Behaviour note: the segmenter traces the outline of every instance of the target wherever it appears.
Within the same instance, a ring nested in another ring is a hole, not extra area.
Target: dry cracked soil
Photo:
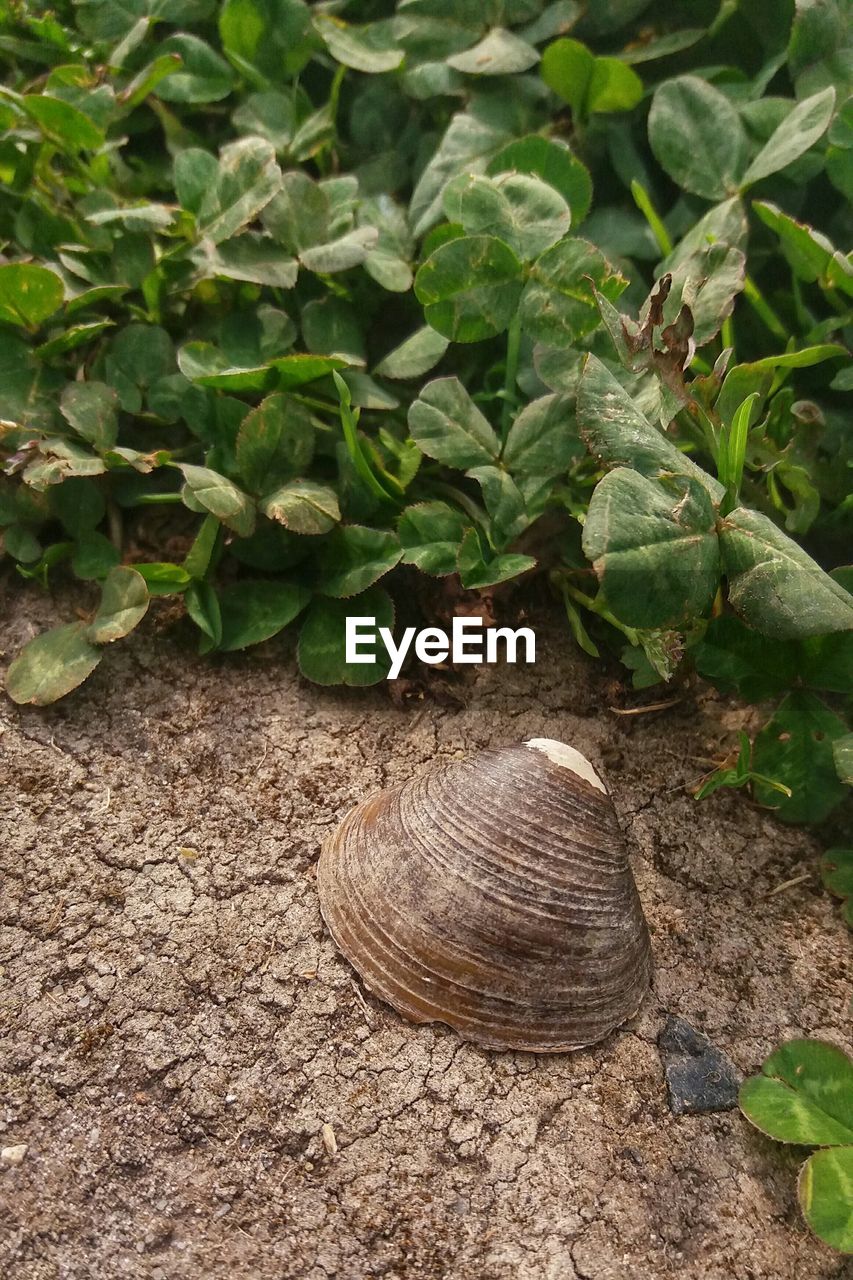
[[[803,1154],[766,1141],[735,1112],[676,1117],[669,1110],[657,1037],[668,1012],[685,1018],[749,1074],[782,1038],[805,1034],[849,1042],[850,954],[839,911],[819,887],[815,838],[724,792],[698,806],[687,788],[727,749],[746,712],[700,687],[660,713],[630,717],[608,709],[638,701],[572,648],[565,630],[547,616],[537,619],[540,658],[534,668],[485,667],[460,685],[460,701],[434,693],[399,706],[380,688],[358,692],[317,690],[297,677],[288,640],[275,640],[243,657],[203,661],[192,654],[185,629],[151,614],[136,636],[112,650],[86,686],[52,708],[0,709],[0,848],[4,865],[0,920],[2,1025],[0,1143],[28,1147],[22,1163],[0,1169],[0,1274],[19,1280],[215,1280],[363,1280],[664,1280],[841,1280],[853,1267],[810,1236],[797,1213],[794,1178]],[[321,924],[314,881],[319,843],[354,801],[442,756],[531,737],[567,739],[588,754],[610,783],[653,934],[655,985],[638,1018],[591,1050],[549,1057],[483,1051],[440,1025],[410,1026],[363,991]],[[69,605],[14,585],[0,608],[4,663],[38,630],[69,615]]]

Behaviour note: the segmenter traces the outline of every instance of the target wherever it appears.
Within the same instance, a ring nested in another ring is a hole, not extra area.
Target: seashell
[[[323,845],[317,874],[321,911],[336,943],[372,991],[413,1022],[443,1021],[465,1038],[493,1048],[555,1053],[592,1044],[637,1012],[649,985],[651,969],[649,936],[612,800],[589,761],[572,747],[547,739],[533,739],[523,744],[482,751],[464,759],[439,762],[421,775],[372,796],[353,808]]]

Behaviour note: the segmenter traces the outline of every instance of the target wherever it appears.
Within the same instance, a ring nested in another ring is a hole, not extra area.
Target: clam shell
[[[461,760],[440,761],[420,775],[358,803],[324,844],[317,872],[321,911],[335,941],[372,991],[413,1022],[442,1021],[466,1038],[489,1047],[553,1053],[578,1048],[599,1040],[637,1011],[649,985],[651,966],[649,936],[615,811],[606,789],[588,761],[571,747],[546,739],[482,752]]]

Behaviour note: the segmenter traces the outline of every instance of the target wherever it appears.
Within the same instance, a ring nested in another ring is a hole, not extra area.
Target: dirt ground
[[[0,1274],[19,1280],[185,1280],[362,1280],[663,1280],[825,1280],[853,1275],[852,1267],[808,1235],[796,1211],[795,1174],[803,1155],[763,1139],[735,1112],[676,1118],[669,1110],[656,1038],[668,1011],[687,1019],[748,1074],[782,1038],[805,1033],[850,1043],[851,952],[837,908],[819,887],[814,839],[725,792],[697,806],[687,790],[743,720],[743,711],[705,690],[660,713],[631,718],[607,709],[637,702],[575,650],[558,620],[536,619],[540,652],[536,668],[482,668],[464,688],[464,705],[439,696],[397,707],[384,687],[364,692],[318,691],[294,674],[290,640],[275,640],[242,658],[199,660],[184,629],[149,618],[135,637],[111,651],[84,689],[45,711],[0,706],[0,847],[5,868],[0,914],[2,1011],[0,1145],[27,1144],[22,1164],[0,1170]],[[491,1053],[465,1044],[442,1026],[412,1027],[364,994],[322,927],[313,879],[318,845],[354,801],[443,755],[532,736],[556,737],[578,745],[607,777],[630,843],[637,882],[653,933],[655,988],[638,1018],[595,1049],[554,1057]],[[3,662],[44,625],[72,615],[36,590],[14,585],[0,606]],[[336,1155],[323,1146],[323,1125],[335,1132]]]

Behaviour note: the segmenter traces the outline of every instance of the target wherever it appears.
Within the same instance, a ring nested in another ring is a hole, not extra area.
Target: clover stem
[[[827,300],[839,314],[846,314],[848,307],[845,300],[834,287],[821,283],[821,288]]]
[[[638,208],[643,214],[656,240],[661,253],[667,258],[672,252],[674,246],[671,238],[663,222],[653,204],[647,191],[635,178],[631,183],[631,194]]]
[[[631,644],[636,647],[639,643],[639,638],[637,630],[624,624],[618,620],[606,606],[599,602],[598,598],[591,597],[566,581],[563,588],[564,592],[624,634]]]
[[[730,349],[734,350],[735,342],[732,316],[730,315],[724,319],[721,329],[721,341],[723,350]]]
[[[107,515],[110,541],[120,554],[123,552],[124,533],[123,528],[123,518],[121,509],[115,499],[110,497],[107,502]]]
[[[152,505],[158,505],[179,504],[183,500],[180,492],[165,491],[167,492],[156,492],[140,494],[124,504],[129,507],[136,507]]]
[[[764,297],[757,285],[750,275],[746,275],[744,282],[744,296],[769,330],[778,338],[784,342],[788,340],[789,334],[782,321]]]
[[[305,405],[318,411],[329,413],[337,416],[339,412],[339,405],[321,398],[297,392],[290,392],[294,399]]]
[[[517,311],[508,329],[506,355],[505,374],[501,415],[501,441],[505,442],[511,422],[512,414],[515,402],[515,393],[518,371],[521,334],[521,315]]]
[[[799,279],[793,269],[791,271],[791,294],[797,316],[798,323],[802,334],[806,334],[811,326],[811,321],[803,301],[801,285]]]
[[[488,522],[484,511],[471,498],[456,487],[443,481],[436,481],[432,486],[434,490],[450,498],[464,510],[478,526],[485,528]]]
[[[340,419],[346,448],[356,472],[369,491],[382,502],[399,505],[398,498],[387,491],[376,475],[362,447],[358,434],[359,410],[352,412],[350,394],[345,382],[335,372],[333,375],[340,399]],[[400,495],[404,492],[400,486]]]

